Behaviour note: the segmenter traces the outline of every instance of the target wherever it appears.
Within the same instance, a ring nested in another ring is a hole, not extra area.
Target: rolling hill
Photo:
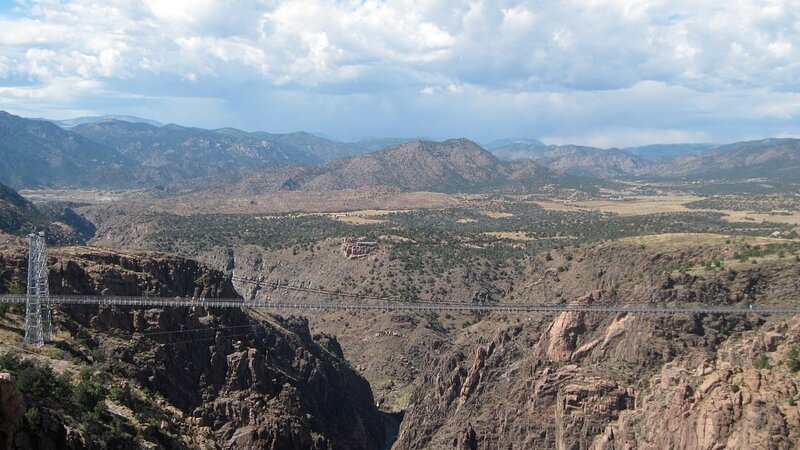
[[[296,132],[284,134],[277,134],[261,132],[256,132],[251,135],[268,141],[288,149],[294,149],[299,152],[306,152],[314,156],[317,160],[325,162],[340,158],[369,152],[370,150],[359,143],[349,143],[337,142],[317,136],[313,134],[305,132]]]
[[[129,115],[105,115],[101,116],[85,116],[61,120],[49,120],[63,129],[70,129],[78,125],[111,120],[117,120],[134,123],[144,123],[159,127],[164,125],[157,121]],[[40,119],[44,121],[48,119]]]
[[[641,157],[647,160],[658,162],[668,161],[680,157],[707,152],[711,148],[715,146],[714,144],[707,144],[701,143],[693,144],[655,144],[631,147],[627,147],[622,150]]]
[[[4,184],[0,184],[0,230],[12,234],[23,234],[29,232],[34,231],[35,227],[43,225],[45,221],[43,216],[33,205],[14,190]]]

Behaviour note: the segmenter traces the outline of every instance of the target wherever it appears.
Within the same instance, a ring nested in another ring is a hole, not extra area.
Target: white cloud
[[[795,0],[754,1],[634,0],[495,1],[449,0],[345,1],[323,0],[264,1],[226,0],[175,1],[74,0],[63,3],[46,1],[25,3],[12,15],[0,17],[0,99],[14,109],[13,98],[27,99],[26,110],[51,96],[71,101],[71,108],[131,108],[120,100],[142,95],[157,97],[217,97],[212,106],[227,105],[232,110],[256,89],[264,102],[241,115],[257,115],[290,91],[305,99],[301,105],[328,98],[331,105],[347,104],[346,97],[364,109],[349,111],[369,124],[402,110],[415,117],[429,117],[429,112],[413,109],[431,107],[466,123],[458,129],[451,119],[448,133],[463,134],[488,127],[484,134],[518,131],[548,136],[601,136],[613,129],[635,140],[634,128],[641,127],[648,136],[696,136],[716,137],[748,120],[755,126],[795,120],[800,113],[794,94],[800,85],[800,11]],[[287,124],[321,113],[311,105],[307,112],[294,111],[298,118],[274,118]],[[332,123],[313,125],[326,132],[341,125]],[[486,125],[501,116],[510,124]],[[421,128],[437,120],[410,121]],[[594,127],[580,132],[565,132],[569,127]]]
[[[630,84],[653,77],[672,83],[697,83],[711,87],[739,84],[759,85],[797,82],[790,73],[798,73],[798,8],[789,8],[789,0],[764,7],[755,2],[622,1],[508,2],[432,2],[432,6],[421,8],[412,2],[339,2],[320,0],[284,1],[274,5],[236,1],[149,1],[144,4],[122,1],[77,0],[66,3],[36,3],[29,18],[2,20],[4,53],[12,57],[34,46],[48,46],[67,59],[71,51],[96,56],[110,48],[119,53],[120,68],[103,72],[106,77],[125,72],[125,67],[152,68],[152,64],[130,64],[131,60],[162,61],[159,68],[181,74],[187,66],[239,62],[252,69],[252,76],[275,82],[317,85],[340,81],[343,69],[362,62],[386,72],[438,72],[453,80],[476,82],[474,72],[483,67],[493,86],[533,82],[533,88],[573,82],[572,88],[591,89]],[[605,82],[598,82],[585,73],[601,70]],[[777,69],[782,75],[763,79],[766,69]],[[439,3],[450,8],[435,8]]]
[[[682,130],[668,129],[611,127],[604,129],[596,130],[586,134],[581,134],[561,136],[545,136],[541,138],[546,143],[559,145],[579,143],[583,145],[605,148],[647,145],[654,143],[666,144],[685,143],[698,143],[709,142],[710,137],[707,133]]]
[[[48,103],[55,102],[70,102],[80,98],[83,95],[93,92],[101,92],[102,87],[100,83],[92,80],[87,80],[80,77],[73,77],[69,78],[60,78],[49,84],[43,87],[37,86],[0,86],[0,104],[13,104],[19,102],[25,102],[33,100],[43,100]]]

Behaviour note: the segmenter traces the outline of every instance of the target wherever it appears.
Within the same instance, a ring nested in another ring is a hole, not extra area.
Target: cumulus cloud
[[[278,131],[293,128],[320,130],[340,138],[371,134],[446,136],[461,135],[487,140],[504,133],[574,139],[618,145],[647,138],[725,140],[772,132],[793,133],[800,108],[796,93],[800,87],[800,10],[793,0],[770,1],[608,0],[524,1],[435,0],[359,1],[309,0],[275,1],[199,0],[77,0],[58,2],[22,0],[13,12],[0,12],[0,104],[11,111],[39,111],[39,115],[63,116],[74,111],[143,113],[164,121],[186,121],[203,126],[237,126]],[[196,105],[181,112],[171,105]]]

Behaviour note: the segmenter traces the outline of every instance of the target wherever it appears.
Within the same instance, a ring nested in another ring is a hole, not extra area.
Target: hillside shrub
[[[787,358],[787,366],[790,371],[794,373],[800,371],[800,350],[794,348],[788,353]]]
[[[101,383],[92,378],[88,370],[83,370],[79,376],[79,382],[73,392],[73,398],[77,404],[87,411],[96,411],[97,407],[103,403],[107,395],[107,390]]]
[[[70,389],[70,378],[68,374],[55,375],[50,367],[28,360],[22,360],[16,355],[11,352],[0,356],[0,370],[9,372],[14,378],[17,388],[24,394],[40,401],[50,401],[68,396]]]
[[[755,363],[755,368],[760,369],[769,369],[770,367],[770,362],[768,357],[766,354],[762,354],[757,360]]]

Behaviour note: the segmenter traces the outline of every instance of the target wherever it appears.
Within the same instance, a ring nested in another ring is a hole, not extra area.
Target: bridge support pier
[[[25,324],[25,330],[24,343],[40,345],[51,340],[52,328],[49,299],[48,269],[46,261],[44,231],[37,234],[29,234],[29,250]]]

